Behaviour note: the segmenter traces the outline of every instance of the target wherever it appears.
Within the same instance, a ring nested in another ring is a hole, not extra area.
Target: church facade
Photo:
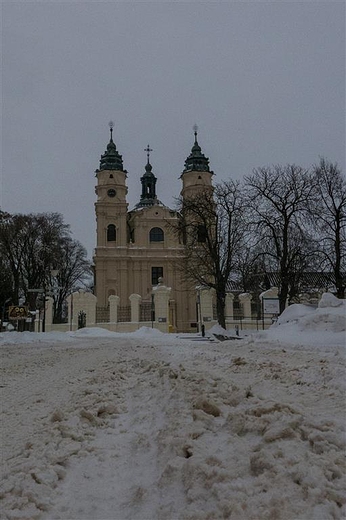
[[[129,210],[127,199],[127,172],[124,168],[122,157],[119,153],[113,140],[113,129],[111,124],[110,139],[105,152],[101,157],[99,167],[96,171],[96,191],[97,199],[95,205],[97,235],[94,259],[95,287],[97,305],[107,307],[109,296],[116,295],[120,297],[120,308],[128,307],[130,295],[138,294],[149,309],[152,301],[153,289],[159,285],[170,287],[169,313],[168,330],[191,332],[196,330],[198,319],[195,285],[184,279],[181,261],[184,254],[184,246],[175,230],[179,220],[179,214],[160,202],[156,194],[157,179],[152,170],[149,144],[147,148],[147,162],[144,173],[140,180],[142,187],[140,199],[133,209]],[[209,167],[209,160],[202,152],[197,140],[197,128],[195,128],[195,137],[191,152],[185,162],[184,169],[180,177],[182,182],[181,197],[191,197],[200,190],[211,186],[213,173]]]

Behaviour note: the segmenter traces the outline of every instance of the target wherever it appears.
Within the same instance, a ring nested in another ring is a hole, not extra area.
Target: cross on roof
[[[115,122],[111,121],[110,120],[109,125],[111,136],[111,141],[112,139],[112,135],[113,131],[114,123]]]
[[[154,151],[150,148],[149,143],[146,148],[143,150],[147,152],[147,158],[149,164],[149,162],[150,152],[152,151]]]

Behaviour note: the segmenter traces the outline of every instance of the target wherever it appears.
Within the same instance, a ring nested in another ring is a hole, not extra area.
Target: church
[[[94,291],[97,298],[97,305],[107,307],[109,297],[115,295],[120,298],[120,319],[127,321],[128,317],[121,315],[128,308],[130,295],[140,295],[142,304],[142,313],[146,313],[149,321],[155,287],[163,285],[170,289],[169,298],[169,329],[173,331],[193,332],[197,330],[198,314],[196,302],[196,290],[194,284],[185,280],[181,266],[181,260],[184,254],[184,245],[174,230],[179,220],[179,214],[161,203],[156,194],[157,179],[150,163],[150,146],[147,147],[147,162],[144,173],[140,180],[142,186],[140,199],[133,209],[129,210],[127,199],[128,190],[126,181],[128,173],[124,167],[123,160],[113,140],[113,124],[110,122],[110,139],[105,152],[101,156],[99,167],[96,171],[96,191],[97,199],[95,204],[96,222],[96,246],[94,258]],[[209,167],[209,160],[202,152],[197,140],[197,127],[194,127],[194,142],[190,153],[185,162],[183,171],[180,177],[182,184],[181,195],[184,200],[211,186],[213,173]]]

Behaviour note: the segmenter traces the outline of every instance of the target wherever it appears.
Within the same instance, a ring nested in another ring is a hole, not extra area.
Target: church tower
[[[212,179],[213,173],[209,167],[209,160],[202,152],[197,140],[197,134],[198,128],[195,124],[194,131],[195,141],[190,153],[185,162],[183,173],[181,174],[182,186],[181,194],[184,199],[190,198],[196,196],[198,192],[209,188],[212,189]]]
[[[159,285],[169,289],[167,327],[179,331],[195,331],[197,322],[195,285],[186,281],[182,267],[182,260],[184,256],[184,244],[176,231],[179,227],[181,216],[178,212],[164,205],[158,198],[156,192],[157,179],[150,162],[150,149],[149,144],[145,150],[147,157],[144,173],[140,177],[141,193],[139,202],[129,211],[127,200],[127,173],[123,165],[123,161],[113,140],[113,123],[110,123],[110,139],[105,152],[101,155],[99,167],[96,171],[96,200],[95,205],[97,237],[94,259],[95,293],[97,300],[98,315],[100,319],[108,313],[109,297],[113,295],[118,296],[119,315],[118,323],[131,321],[130,301],[140,301],[138,323],[131,326],[137,327],[151,319],[152,315],[148,318],[147,311],[152,309],[152,297]],[[209,160],[202,152],[197,140],[197,126],[194,130],[195,139],[190,155],[186,158],[182,179],[182,197],[194,197],[200,190],[212,189],[212,174],[209,167]],[[162,318],[157,314],[158,322]]]
[[[148,144],[147,148],[145,150],[147,153],[147,163],[145,167],[145,174],[141,177],[142,191],[140,201],[136,206],[136,208],[152,206],[156,204],[160,204],[160,200],[159,202],[156,195],[156,185],[157,179],[152,172],[152,167],[149,161],[151,149]]]
[[[122,157],[118,152],[115,144],[113,140],[113,123],[110,121],[110,140],[104,153],[101,157],[99,169],[96,170],[96,174],[97,182],[95,190],[97,197],[95,205],[97,233],[97,241],[94,261],[95,263],[95,293],[99,301],[106,306],[107,299],[110,294],[116,294],[117,292],[119,281],[110,267],[111,258],[114,252],[114,248],[125,247],[128,241],[127,232],[127,216],[128,204],[126,200],[127,190],[126,182],[127,172],[124,170]]]

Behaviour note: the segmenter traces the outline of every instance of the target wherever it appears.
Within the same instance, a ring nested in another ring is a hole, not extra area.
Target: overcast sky
[[[345,3],[331,1],[258,1],[85,2],[35,1],[2,3],[2,156],[1,209],[13,213],[59,211],[70,226],[74,237],[86,247],[90,258],[95,244],[95,170],[109,140],[108,121],[114,120],[114,141],[128,171],[129,201],[131,207],[139,200],[146,157],[144,150],[148,142],[153,150],[150,160],[157,180],[157,196],[168,206],[173,208],[181,187],[180,175],[193,143],[193,124],[198,123],[198,139],[204,153],[208,156],[217,181],[243,177],[259,166],[293,163],[308,167],[324,156],[339,165],[345,173]]]

